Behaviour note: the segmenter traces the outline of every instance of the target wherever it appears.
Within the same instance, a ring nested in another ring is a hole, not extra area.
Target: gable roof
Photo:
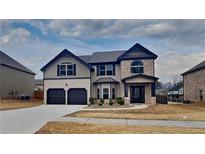
[[[134,78],[139,77],[145,78],[148,79],[155,81],[159,79],[159,78],[156,77],[143,74],[135,74],[137,75],[133,75],[128,77],[123,78],[122,81],[123,81]]]
[[[205,61],[202,62],[195,66],[183,73],[180,75],[184,75],[198,71],[202,69],[205,69]]]
[[[118,81],[110,77],[102,77],[104,78],[100,78],[93,82],[93,84],[104,83],[118,83]]]
[[[0,65],[2,65],[15,69],[28,73],[35,75],[35,73],[26,67],[15,60],[6,54],[1,51],[0,52]]]
[[[123,60],[127,59],[131,59],[131,57],[127,58],[125,58],[126,55],[131,52],[140,50],[146,53],[147,54],[139,55],[136,57],[134,57],[134,59],[138,58],[149,59],[156,59],[158,56],[149,50],[138,43],[137,43],[134,45],[125,52],[118,57],[118,60],[122,60],[125,59]]]
[[[65,49],[61,52],[55,57],[40,69],[41,71],[45,71],[46,69],[47,68],[55,61],[59,58],[65,56],[70,56],[76,59],[86,66],[87,67],[92,70],[92,68],[88,65],[89,64],[84,61],[85,59],[86,61],[86,57],[81,56],[81,58],[75,55],[68,50],[66,49]]]
[[[58,58],[62,56],[71,56],[77,59],[87,66],[92,70],[94,70],[93,69],[90,64],[107,63],[119,63],[120,61],[125,59],[124,56],[133,51],[140,51],[138,50],[145,52],[146,54],[136,56],[138,57],[131,58],[135,59],[139,58],[146,59],[156,59],[158,56],[138,43],[136,43],[136,44],[127,50],[106,51],[102,52],[93,52],[93,54],[91,55],[83,55],[77,56],[72,53],[66,49],[65,49],[60,53],[44,66],[41,69],[41,71],[43,71]]]
[[[141,58],[144,59],[156,59],[158,56],[138,43],[137,43],[131,47],[127,50],[120,50],[112,51],[98,52],[94,52],[90,58],[89,63],[93,64],[98,63],[108,63],[119,62],[121,60]],[[146,53],[147,54],[139,55],[136,57],[125,58],[126,55],[131,52],[135,51],[139,51],[140,50]]]

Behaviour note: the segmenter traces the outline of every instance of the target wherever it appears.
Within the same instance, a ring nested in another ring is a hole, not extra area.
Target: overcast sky
[[[156,61],[156,75],[164,82],[168,82],[180,77],[180,74],[188,69],[204,60],[205,60],[205,20],[0,20],[0,50],[1,50],[10,56],[26,66],[37,74],[35,78],[42,78],[42,74],[39,69],[52,58],[64,49],[66,48],[77,55],[84,55],[99,51],[106,51],[124,49],[128,49],[137,42],[144,46],[159,56],[159,57]]]

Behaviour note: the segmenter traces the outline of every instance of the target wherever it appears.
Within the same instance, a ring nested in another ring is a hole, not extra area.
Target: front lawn
[[[12,99],[11,99],[6,99],[8,100],[1,100],[0,105],[0,110],[8,110],[15,109],[26,108],[31,107],[38,106],[43,104],[42,100],[33,99],[29,100]]]
[[[89,124],[81,123],[65,122],[49,122],[44,126],[41,129],[35,133],[38,134],[146,134],[151,134],[149,133],[158,134],[164,133],[169,134],[183,134],[181,133],[188,134],[192,134],[196,133],[199,134],[203,134],[205,133],[205,129],[190,128],[176,127],[167,127],[147,126],[138,126],[118,125],[109,125]]]
[[[205,121],[205,101],[204,103],[184,104],[176,104],[166,105],[160,104],[152,106],[150,106],[144,109],[139,109],[115,110],[87,111],[79,111],[72,114],[66,116],[78,117],[95,118],[109,118],[128,119],[146,119],[165,120],[188,120]]]

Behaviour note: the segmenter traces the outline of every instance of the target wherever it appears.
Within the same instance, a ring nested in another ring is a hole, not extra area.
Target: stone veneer
[[[131,72],[131,62],[132,64],[133,60],[122,60],[120,66],[121,64],[121,78],[123,78],[133,75]],[[147,60],[140,60],[143,62],[144,68],[144,74],[151,76],[154,76],[154,60],[150,59],[145,59]]]
[[[119,84],[117,84],[117,97],[121,97],[124,98],[125,102],[125,104],[129,104],[130,102],[130,93],[129,95],[130,88],[128,88],[128,97],[124,97],[124,84],[125,83],[121,82],[122,77],[123,78],[134,75],[134,74],[131,73],[131,63],[134,61],[132,60],[122,60],[120,65],[116,65],[116,76],[112,76],[115,80],[119,81]],[[144,62],[143,63],[144,67],[144,74],[151,76],[153,76],[155,75],[154,70],[154,60],[152,59],[145,59],[140,61]],[[156,97],[152,97],[151,94],[151,84],[149,83],[145,84],[142,85],[145,85],[145,104],[150,104],[148,105],[156,104]],[[98,79],[99,78],[103,78],[103,76],[96,76],[96,72],[92,72],[94,73],[91,73],[91,80],[92,82]],[[92,84],[91,90],[92,88],[92,93],[91,91],[92,97],[96,97],[96,92],[97,86],[93,85]],[[139,84],[138,82],[137,84]]]
[[[196,101],[200,101],[200,92],[198,91],[203,90],[203,101],[205,101],[205,69],[195,72],[184,75],[183,80],[184,78],[184,100],[188,100],[196,102]]]
[[[152,105],[156,104],[156,97],[152,97],[151,94],[151,84],[149,83],[145,84],[139,84],[145,86],[145,104],[150,105]],[[125,100],[125,104],[129,104],[130,102],[130,86],[128,86],[128,97],[125,97],[124,100]]]

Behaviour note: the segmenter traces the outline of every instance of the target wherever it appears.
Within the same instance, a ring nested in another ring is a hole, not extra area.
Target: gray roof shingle
[[[181,75],[185,75],[190,73],[195,72],[202,69],[205,69],[205,61],[202,62],[188,70]]]
[[[13,67],[12,68],[20,70],[31,74],[35,75],[35,73],[18,62],[6,54],[1,51],[0,52],[0,63],[1,65],[5,65],[9,67]]]
[[[79,55],[81,56],[77,56],[85,62],[88,63],[91,56],[92,55]]]
[[[94,52],[90,58],[89,63],[97,63],[101,62],[99,63],[108,62],[116,62],[118,57],[126,51],[127,50],[116,50],[118,51],[114,51],[98,52]]]

